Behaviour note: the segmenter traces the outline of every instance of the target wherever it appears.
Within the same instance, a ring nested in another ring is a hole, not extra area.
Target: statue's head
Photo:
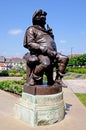
[[[33,14],[32,21],[33,25],[40,25],[44,26],[46,23],[46,17],[47,13],[41,9],[38,10],[34,12],[36,13]]]

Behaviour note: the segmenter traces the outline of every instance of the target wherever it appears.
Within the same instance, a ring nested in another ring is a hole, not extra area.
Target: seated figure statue
[[[27,28],[25,33],[24,40],[24,47],[28,49],[30,51],[23,57],[25,58],[27,63],[27,67],[29,70],[27,76],[27,81],[28,85],[33,86],[37,84],[42,84],[43,74],[44,73],[46,74],[48,82],[47,84],[50,85],[55,85],[59,84],[63,87],[66,87],[64,83],[62,81],[62,77],[63,77],[65,73],[65,69],[67,65],[68,61],[68,57],[64,55],[60,54],[62,53],[57,52],[55,40],[54,42],[54,36],[51,28],[47,25],[47,30],[45,27],[46,21],[46,17],[47,13],[41,9],[38,10],[34,12],[36,13],[33,14],[32,21],[33,25]],[[56,67],[56,77],[54,81],[53,79],[53,68]]]

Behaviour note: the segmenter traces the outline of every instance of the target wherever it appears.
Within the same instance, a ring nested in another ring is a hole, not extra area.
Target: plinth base
[[[63,93],[61,92],[56,94],[46,95],[34,95],[23,92],[22,95],[22,99],[21,97],[17,103],[16,103],[15,107],[15,111],[16,117],[23,121],[24,121],[33,126],[44,125],[48,125],[53,124],[60,121],[64,118],[64,108]]]
[[[29,86],[29,84],[25,83],[23,90],[24,92],[29,94],[36,95],[47,95],[54,94],[58,93],[62,91],[62,86],[60,85],[55,85],[57,86],[51,85],[53,86],[45,85],[39,85]]]

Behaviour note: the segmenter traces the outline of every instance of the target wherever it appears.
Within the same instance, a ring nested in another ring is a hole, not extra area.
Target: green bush
[[[9,74],[7,70],[2,70],[4,71],[0,72],[0,76],[9,76]]]
[[[26,72],[27,71],[23,69],[17,70],[18,69],[14,69],[12,70],[8,70],[9,76],[14,76],[18,77],[23,76]]]
[[[14,75],[17,77],[23,76],[22,75],[22,74],[18,72]]]
[[[24,80],[14,80],[13,82],[17,84],[24,85],[26,81]]]
[[[25,69],[21,69],[20,72],[21,76],[22,75],[26,74],[26,70]]]
[[[14,76],[14,73],[9,73],[9,76],[12,76],[10,77]]]
[[[69,59],[68,66],[67,64],[68,67],[73,66],[86,66],[86,54],[83,54],[83,55],[71,57]]]
[[[11,69],[13,70],[8,70],[9,75],[11,73],[13,73],[14,74],[18,72],[17,69]]]
[[[77,73],[86,74],[86,68],[70,68],[72,67],[66,69],[67,72],[72,72]]]
[[[26,74],[23,74],[23,80],[26,80]]]
[[[16,81],[12,81],[8,80],[6,81],[1,81],[0,84],[0,89],[5,90],[3,91],[8,91],[16,94],[21,95],[22,93],[23,86],[25,82],[24,80]]]
[[[15,76],[13,77],[18,77],[22,76],[26,74],[26,70],[24,69],[16,70],[18,69],[15,69],[11,70],[2,70],[4,71],[0,72],[0,76],[13,76],[11,77]]]

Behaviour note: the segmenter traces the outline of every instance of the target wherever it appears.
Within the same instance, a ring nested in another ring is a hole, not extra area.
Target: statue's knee
[[[34,55],[30,55],[29,53],[26,53],[23,58],[25,59],[28,65],[33,65],[33,66],[37,64],[38,62],[38,57]]]
[[[62,62],[60,63],[67,64],[69,60],[69,57],[64,55],[63,55],[60,60]]]
[[[50,61],[46,60],[42,62],[42,65],[45,67],[43,68],[48,68],[46,67],[50,66]]]
[[[70,57],[66,56],[65,56],[64,60],[65,58],[65,63],[67,64],[69,60],[69,58]]]
[[[26,62],[29,58],[30,56],[30,53],[26,53],[23,57],[24,60],[25,58]]]

